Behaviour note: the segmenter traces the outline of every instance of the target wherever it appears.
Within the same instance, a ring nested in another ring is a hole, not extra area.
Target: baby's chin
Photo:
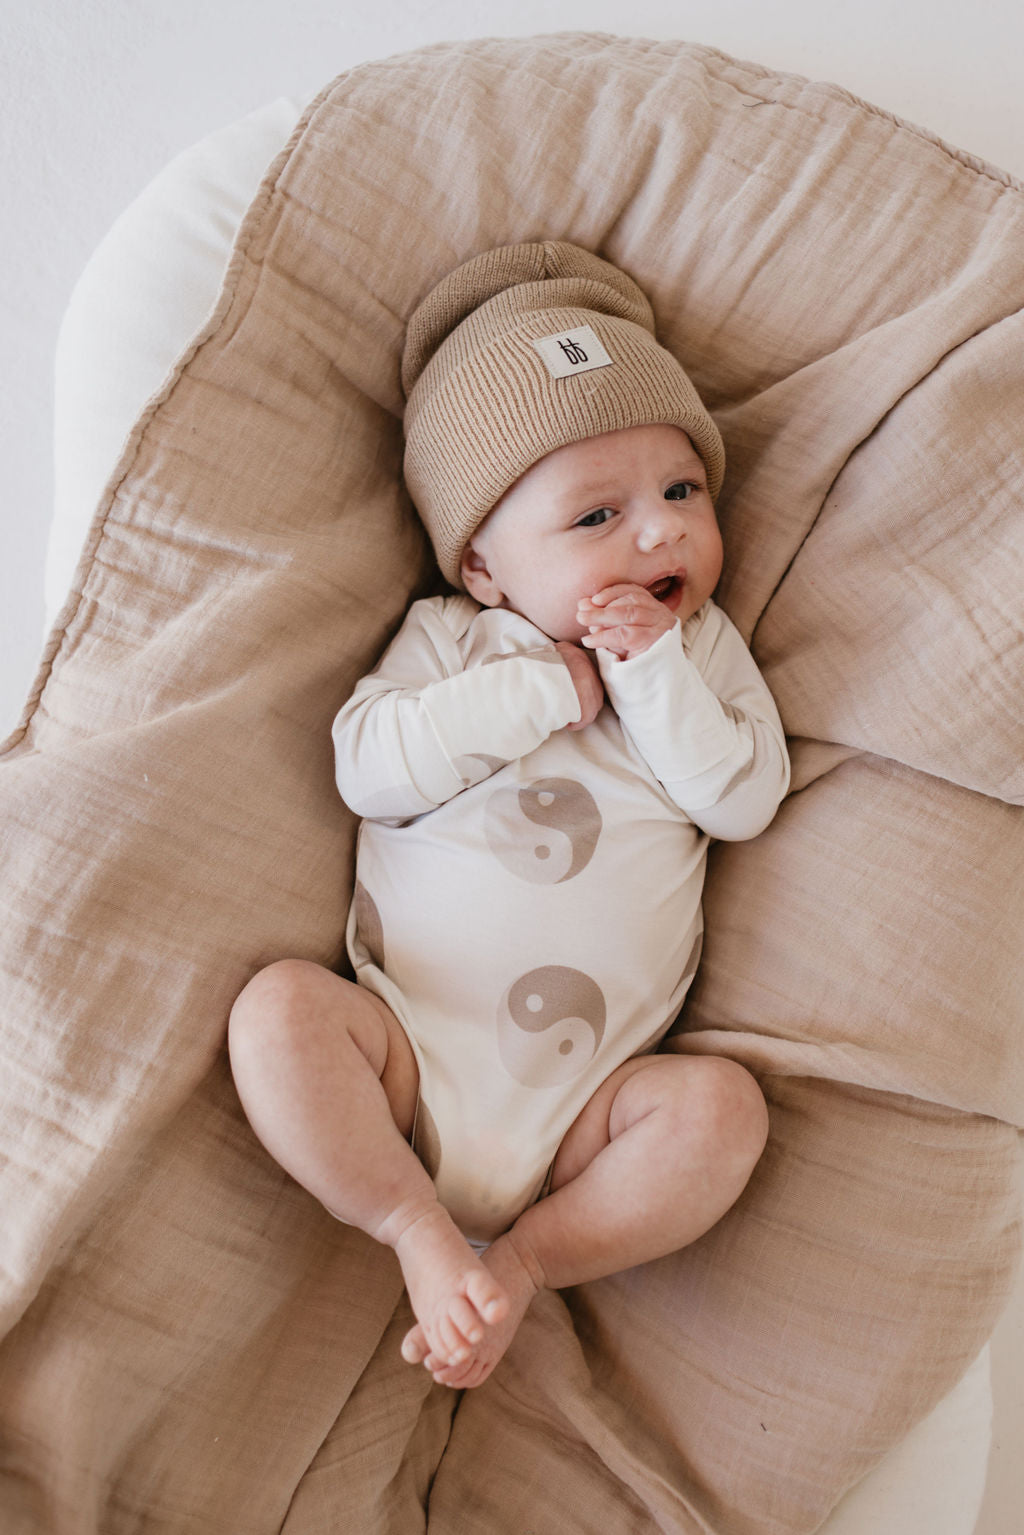
[[[582,638],[590,633],[588,628],[574,621],[570,624],[551,626],[556,632],[551,632],[549,636],[555,643],[567,642],[581,647]]]

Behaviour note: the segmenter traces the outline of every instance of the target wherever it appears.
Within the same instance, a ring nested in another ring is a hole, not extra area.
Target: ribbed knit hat
[[[624,427],[672,423],[686,432],[704,463],[713,500],[724,476],[724,451],[720,434],[679,362],[655,340],[652,307],[633,280],[611,264],[568,242],[541,242],[502,247],[472,259],[451,273],[421,302],[410,319],[401,366],[405,395],[405,483],[428,531],[444,576],[459,586],[461,556],[474,531],[509,488],[537,461],[561,446]]]

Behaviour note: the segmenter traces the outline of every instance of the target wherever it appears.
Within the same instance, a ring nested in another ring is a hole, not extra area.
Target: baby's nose
[[[638,534],[638,545],[643,552],[648,552],[663,545],[675,542],[685,534],[685,520],[672,503],[661,501],[647,511],[642,521]]]

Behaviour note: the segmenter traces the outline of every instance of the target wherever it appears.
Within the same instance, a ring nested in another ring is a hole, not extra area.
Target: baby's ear
[[[460,564],[460,572],[463,585],[470,595],[484,606],[491,607],[500,606],[504,600],[504,595],[491,575],[485,557],[471,540],[463,553]]]

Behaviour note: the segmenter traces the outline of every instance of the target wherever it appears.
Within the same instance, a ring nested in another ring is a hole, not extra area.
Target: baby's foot
[[[408,1332],[402,1346],[403,1357],[410,1363],[421,1363],[428,1355],[438,1360],[443,1368],[464,1367],[482,1341],[489,1326],[501,1322],[509,1310],[509,1299],[502,1285],[481,1262],[439,1203],[410,1224],[394,1244],[418,1324]]]
[[[425,1339],[421,1329],[413,1328],[406,1340],[438,1383],[457,1389],[467,1389],[483,1384],[511,1344],[530,1302],[541,1286],[522,1259],[512,1239],[506,1234],[498,1239],[483,1255],[481,1261],[507,1297],[507,1305],[502,1315],[489,1322],[482,1336],[465,1359],[458,1361],[445,1360],[444,1356],[428,1349],[420,1353]]]

